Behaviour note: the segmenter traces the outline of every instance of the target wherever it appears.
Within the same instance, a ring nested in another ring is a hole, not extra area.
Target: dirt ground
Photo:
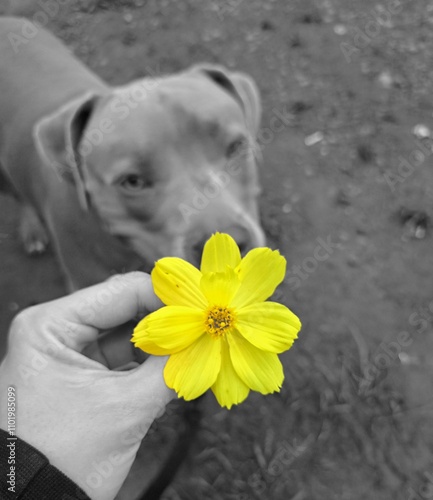
[[[282,356],[287,379],[280,394],[266,397],[251,395],[246,403],[229,411],[219,409],[210,396],[206,401],[206,416],[198,438],[181,471],[164,496],[165,500],[215,500],[416,499],[433,498],[433,432],[430,424],[433,414],[433,257],[432,246],[433,194],[433,97],[433,7],[427,0],[400,1],[297,0],[226,0],[122,0],[71,0],[46,14],[46,24],[89,66],[113,85],[151,73],[169,73],[206,60],[248,72],[255,78],[262,94],[264,114],[258,139],[263,151],[261,211],[270,246],[280,249],[288,261],[288,275],[277,296],[301,317],[304,327],[294,348]],[[52,254],[29,259],[17,240],[17,207],[13,201],[0,197],[0,327],[4,333],[12,317],[24,307],[64,294],[63,281]],[[175,403],[144,443],[149,451],[159,457],[174,434],[178,419]],[[14,1],[2,11],[34,18],[46,2]],[[134,478],[146,476],[136,470]]]

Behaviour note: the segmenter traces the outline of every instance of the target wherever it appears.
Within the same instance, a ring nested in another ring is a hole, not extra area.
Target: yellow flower
[[[285,275],[286,261],[279,253],[268,248],[258,248],[251,250],[243,259],[235,241],[227,234],[216,233],[206,243],[203,252],[200,270],[180,258],[168,257],[157,261],[151,275],[155,293],[167,306],[147,315],[135,328],[132,340],[136,346],[153,355],[170,355],[164,370],[165,383],[187,401],[195,399],[211,388],[220,405],[228,408],[243,401],[248,396],[250,389],[265,394],[279,391],[284,378],[283,369],[277,354],[290,349],[301,327],[298,317],[282,304],[266,301],[282,281]]]

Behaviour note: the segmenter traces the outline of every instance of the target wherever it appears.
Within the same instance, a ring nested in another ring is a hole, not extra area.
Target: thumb
[[[163,371],[168,358],[167,356],[150,356],[147,360],[136,368],[125,373],[124,381],[127,385],[127,392],[131,398],[134,398],[140,408],[141,414],[145,416],[145,421],[152,421],[160,416],[164,413],[166,405],[173,399],[177,397],[175,391],[168,388],[164,380]]]
[[[142,316],[149,312],[161,307],[161,303],[154,293],[150,275],[139,272],[135,272],[116,276],[109,280],[94,286],[78,291],[71,295],[48,303],[41,307],[40,314],[43,309],[44,317],[48,318],[59,327],[52,329],[51,334],[74,350],[81,351],[85,345],[96,340],[100,331],[116,327],[138,316]]]

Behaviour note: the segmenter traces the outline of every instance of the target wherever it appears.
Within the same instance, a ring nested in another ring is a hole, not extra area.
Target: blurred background
[[[253,393],[244,404],[229,411],[219,408],[210,393],[205,399],[203,424],[179,474],[163,495],[164,500],[215,500],[416,499],[433,498],[433,392],[433,248],[432,244],[433,186],[433,3],[428,1],[271,0],[94,0],[48,1],[14,0],[0,8],[0,14],[22,15],[41,22],[63,40],[83,62],[114,86],[147,75],[172,73],[198,62],[212,62],[249,73],[257,81],[263,100],[263,118],[258,138],[263,154],[261,212],[270,247],[279,248],[288,261],[288,275],[275,296],[299,315],[304,327],[292,350],[282,355],[286,378],[281,394],[264,397]],[[6,330],[13,316],[23,308],[64,294],[63,278],[52,253],[32,258],[26,256],[17,238],[18,212],[14,201],[0,195],[0,352],[4,351]],[[148,480],[182,425],[178,402],[173,403],[165,416],[155,423],[140,453],[150,455],[147,471],[133,469],[125,499],[133,500]]]

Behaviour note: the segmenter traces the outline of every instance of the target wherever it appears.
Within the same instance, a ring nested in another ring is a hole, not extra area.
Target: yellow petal
[[[272,295],[276,288],[284,279],[286,268],[286,259],[277,251],[273,251],[268,248],[257,248],[248,252],[239,265],[236,270],[238,274],[241,284],[237,293],[233,299],[231,305],[235,307],[243,307],[256,302],[263,302]]]
[[[210,272],[225,272],[228,265],[234,269],[241,261],[241,256],[239,248],[234,239],[230,235],[222,233],[216,233],[208,240],[204,246],[201,263],[201,272],[204,274]]]
[[[289,349],[292,345],[301,327],[300,319],[285,306],[281,304],[272,302],[265,302],[254,304],[237,310],[236,317],[236,326],[239,332],[253,345],[262,350],[275,353],[280,353]]]
[[[204,312],[183,306],[166,306],[153,312],[144,318],[136,327],[134,331],[134,341],[140,341],[140,339],[153,343],[164,349],[168,350],[171,354],[184,349],[196,341],[205,331],[204,320]]]
[[[238,404],[244,401],[249,394],[250,390],[247,386],[239,377],[233,367],[230,356],[228,345],[226,341],[222,339],[221,346],[221,368],[216,381],[211,388],[219,404],[223,407],[231,408],[233,404]]]
[[[228,267],[225,272],[217,272],[219,273],[210,272],[203,275],[200,284],[202,291],[210,304],[227,307],[239,288],[240,282],[234,269]]]
[[[178,395],[186,400],[191,400],[197,398],[209,389],[214,383],[220,370],[221,364],[221,340],[205,334],[190,346],[184,350],[170,356],[164,370],[164,378],[167,385],[178,393]]]
[[[166,257],[157,261],[151,274],[154,291],[164,304],[202,308],[206,307],[207,303],[200,289],[201,272],[191,264],[177,257]]]
[[[284,379],[284,375],[282,366],[277,354],[263,351],[255,347],[235,331],[226,336],[229,342],[230,356],[235,370],[244,383],[251,389],[259,392],[263,394],[271,393],[279,390]]]
[[[139,335],[134,334],[131,340],[134,344],[134,346],[149,354],[161,356],[171,354],[172,351],[159,347],[158,345],[148,339],[147,336],[138,334]]]

